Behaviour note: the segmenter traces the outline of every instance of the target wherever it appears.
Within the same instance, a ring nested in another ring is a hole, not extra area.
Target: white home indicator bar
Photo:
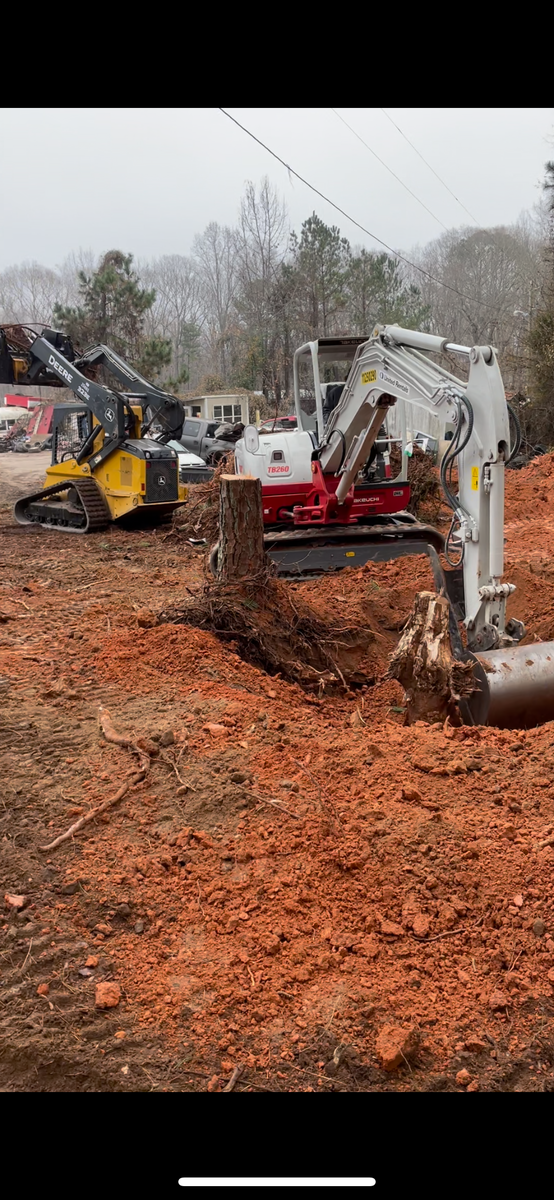
[[[183,1177],[178,1180],[180,1186],[187,1187],[320,1187],[373,1187],[377,1181],[372,1177],[332,1177],[242,1177]]]

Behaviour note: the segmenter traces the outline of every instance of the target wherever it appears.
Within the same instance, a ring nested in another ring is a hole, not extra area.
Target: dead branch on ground
[[[52,850],[62,843],[72,838],[75,833],[108,809],[114,806],[128,791],[146,778],[150,765],[150,756],[130,739],[117,733],[113,726],[109,712],[100,704],[98,716],[100,726],[106,740],[122,747],[129,749],[139,757],[140,768],[137,772],[129,771],[126,780],[115,794],[75,822],[70,828],[47,845],[39,847],[41,851],[46,852]]]

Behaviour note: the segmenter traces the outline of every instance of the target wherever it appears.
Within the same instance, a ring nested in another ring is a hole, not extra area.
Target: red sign
[[[40,399],[35,397],[10,394],[6,394],[4,397],[4,402],[6,406],[12,406],[24,408],[33,408],[42,403]]]
[[[40,435],[44,437],[48,436],[52,430],[53,405],[46,405],[44,408],[33,414],[27,427],[27,435],[34,436]]]

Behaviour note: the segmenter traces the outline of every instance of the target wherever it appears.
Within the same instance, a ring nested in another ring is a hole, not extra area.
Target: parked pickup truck
[[[233,451],[234,441],[216,438],[215,434],[221,425],[221,421],[210,421],[200,418],[186,417],[180,440],[183,447],[202,458],[208,465],[216,465],[221,458]]]

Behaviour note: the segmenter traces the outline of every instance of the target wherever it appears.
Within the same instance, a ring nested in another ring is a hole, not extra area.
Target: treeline
[[[99,340],[113,345],[150,374],[178,393],[244,388],[264,393],[268,412],[289,407],[292,388],[292,353],[297,346],[316,337],[335,334],[370,334],[375,322],[399,324],[440,333],[461,344],[493,344],[497,347],[507,390],[525,395],[542,386],[535,436],[554,440],[554,386],[545,401],[545,370],[538,358],[554,349],[554,318],[545,328],[544,311],[552,309],[552,213],[546,205],[541,218],[524,217],[511,227],[454,229],[424,247],[406,252],[412,267],[398,257],[352,245],[337,226],[327,225],[314,211],[297,232],[290,230],[286,208],[267,178],[258,186],[246,185],[235,227],[211,223],[194,239],[190,256],[176,254],[142,262],[117,249],[97,260],[90,254],[71,255],[57,270],[29,262],[0,271],[0,321],[53,323],[70,333],[80,348]],[[547,167],[546,195],[553,195]]]

